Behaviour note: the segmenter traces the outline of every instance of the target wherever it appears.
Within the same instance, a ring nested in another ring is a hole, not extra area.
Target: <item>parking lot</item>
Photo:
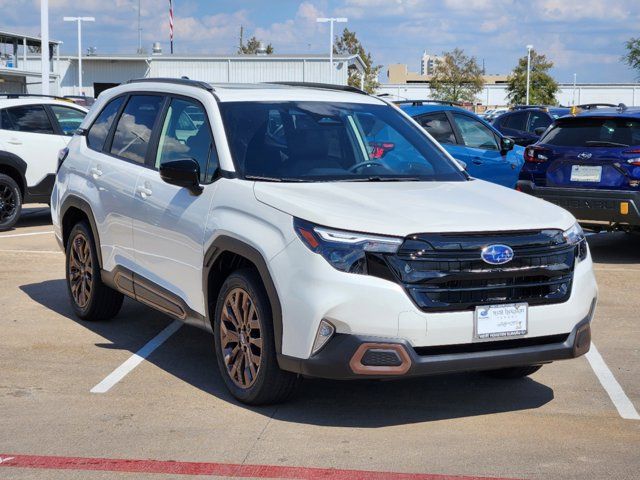
[[[196,474],[217,477],[294,478],[529,478],[637,478],[640,467],[640,315],[640,236],[621,233],[589,236],[601,296],[593,327],[593,348],[588,358],[550,364],[529,378],[504,382],[473,373],[388,382],[370,381],[346,383],[306,379],[290,402],[274,407],[250,408],[237,403],[227,392],[216,368],[211,336],[184,325],[103,394],[90,391],[174,321],[129,299],[117,319],[107,323],[83,323],[75,318],[68,302],[64,278],[64,258],[54,239],[46,206],[27,207],[17,229],[0,234],[0,330],[3,340],[0,355],[0,479],[189,478]]]

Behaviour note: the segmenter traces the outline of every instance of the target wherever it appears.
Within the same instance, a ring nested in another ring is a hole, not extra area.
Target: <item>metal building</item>
[[[61,56],[54,66],[60,77],[59,89],[51,91],[60,95],[74,95],[83,94],[96,97],[100,92],[133,78],[154,77],[172,77],[177,78],[185,76],[191,79],[212,82],[250,83],[276,81],[330,82],[329,56],[308,54],[300,55],[290,54],[212,56],[206,55],[185,55],[141,54],[124,55],[115,54],[111,55],[87,55],[82,57],[83,73],[83,88],[78,88],[77,56]],[[347,85],[349,71],[364,72],[364,64],[358,55],[334,55],[333,83]],[[39,69],[40,61],[36,58],[29,58],[28,62],[31,69],[35,70]]]

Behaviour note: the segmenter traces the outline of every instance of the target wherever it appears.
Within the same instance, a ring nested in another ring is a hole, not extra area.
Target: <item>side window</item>
[[[526,123],[528,115],[528,112],[516,112],[511,114],[504,116],[501,122],[501,126],[507,128],[516,130],[525,131],[526,129]]]
[[[552,121],[546,113],[542,112],[538,112],[533,111],[530,113],[528,125],[527,131],[533,132],[538,128],[542,127],[546,129],[552,122]]]
[[[159,168],[161,164],[170,161],[188,158],[194,158],[200,165],[200,183],[210,183],[217,168],[218,162],[211,132],[204,109],[198,102],[179,99],[173,99],[166,115],[159,140],[155,163],[155,167]]]
[[[12,107],[6,109],[2,119],[2,128],[4,129],[31,133],[54,134],[53,127],[45,110],[42,105],[26,105],[24,106]]]
[[[49,105],[56,118],[61,129],[64,135],[68,136],[72,136],[81,124],[85,116],[85,113],[77,109],[55,105]]]
[[[465,145],[469,147],[490,150],[499,150],[499,149],[494,132],[492,131],[479,121],[468,116],[455,113],[453,115],[454,119],[463,139]]]
[[[123,102],[125,97],[118,97],[107,104],[100,113],[89,130],[87,136],[87,143],[90,148],[100,151],[102,150],[105,142],[110,130],[111,126],[118,111]]]
[[[455,136],[451,125],[446,114],[444,113],[437,113],[423,116],[419,118],[419,122],[423,128],[435,138],[438,142],[442,143],[455,144],[456,142]]]
[[[131,160],[140,164],[144,164],[153,127],[165,97],[160,96],[144,95],[135,95],[131,97],[118,121],[111,148],[111,153],[119,157]]]

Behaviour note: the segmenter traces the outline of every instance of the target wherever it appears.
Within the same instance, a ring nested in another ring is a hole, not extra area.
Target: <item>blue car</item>
[[[518,184],[519,189],[557,204],[567,209],[586,225],[596,229],[623,230],[640,229],[640,108],[628,108],[622,104],[616,108],[593,108],[557,119],[537,143],[525,149],[525,165],[522,170]]]
[[[517,145],[527,146],[536,142],[548,127],[552,124],[555,119],[570,113],[570,108],[566,107],[540,106],[515,106],[509,111],[493,119],[492,124],[500,133],[513,139]]]
[[[466,164],[466,170],[473,177],[499,184],[511,188],[515,188],[520,170],[524,163],[523,148],[515,145],[513,141],[499,133],[494,127],[474,114],[455,105],[428,100],[414,101],[397,102],[402,110],[409,114],[428,132],[455,158]]]

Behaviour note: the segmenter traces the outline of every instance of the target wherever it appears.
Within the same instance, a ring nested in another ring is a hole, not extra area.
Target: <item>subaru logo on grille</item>
[[[591,158],[592,156],[592,154],[587,152],[583,152],[579,154],[578,153],[578,158],[582,160],[586,160]]]
[[[481,257],[483,261],[489,264],[495,265],[499,265],[507,263],[511,261],[514,257],[514,253],[512,248],[506,245],[497,244],[495,245],[490,245],[484,248],[481,253]]]

